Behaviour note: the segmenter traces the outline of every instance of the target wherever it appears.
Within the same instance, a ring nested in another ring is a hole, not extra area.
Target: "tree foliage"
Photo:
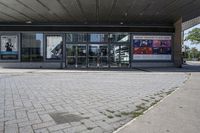
[[[189,32],[187,38],[186,36],[186,40],[188,40],[192,42],[194,44],[200,44],[200,28],[196,28],[194,29]]]

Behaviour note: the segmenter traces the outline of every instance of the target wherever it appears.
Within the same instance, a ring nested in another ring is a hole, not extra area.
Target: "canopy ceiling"
[[[146,24],[173,24],[177,20],[182,17],[183,21],[186,21],[198,16],[200,16],[200,0],[0,0],[0,23],[4,24],[7,23],[14,24],[21,23],[36,23],[34,24],[43,23],[50,23],[78,24],[96,24],[102,25],[107,24],[119,24],[123,25]]]

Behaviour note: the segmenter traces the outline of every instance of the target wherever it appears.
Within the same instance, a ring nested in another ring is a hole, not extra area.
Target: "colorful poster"
[[[15,54],[14,55],[18,54],[18,42],[17,44],[18,40],[18,39],[16,35],[4,35],[2,36],[1,37],[1,55],[5,55],[9,54],[7,55],[11,55]]]
[[[47,36],[47,59],[61,59],[62,57],[62,42],[63,44],[62,36]]]
[[[133,59],[136,60],[171,60],[171,36],[133,36]]]

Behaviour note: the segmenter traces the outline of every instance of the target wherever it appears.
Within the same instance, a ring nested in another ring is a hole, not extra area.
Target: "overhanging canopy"
[[[20,24],[27,23],[36,23],[34,24],[43,23],[52,23],[77,24],[82,24],[86,25],[93,24],[103,25],[110,24],[132,25],[139,24],[155,24],[171,25],[181,17],[184,22],[200,15],[200,0],[0,0],[0,23],[3,24],[7,23],[11,24],[15,24],[20,23]]]

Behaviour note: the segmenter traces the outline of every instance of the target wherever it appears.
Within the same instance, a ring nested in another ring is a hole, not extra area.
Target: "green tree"
[[[190,31],[189,31],[188,35],[185,40],[187,41],[188,40],[192,42],[192,44],[200,44],[200,28],[196,28],[194,29]]]

